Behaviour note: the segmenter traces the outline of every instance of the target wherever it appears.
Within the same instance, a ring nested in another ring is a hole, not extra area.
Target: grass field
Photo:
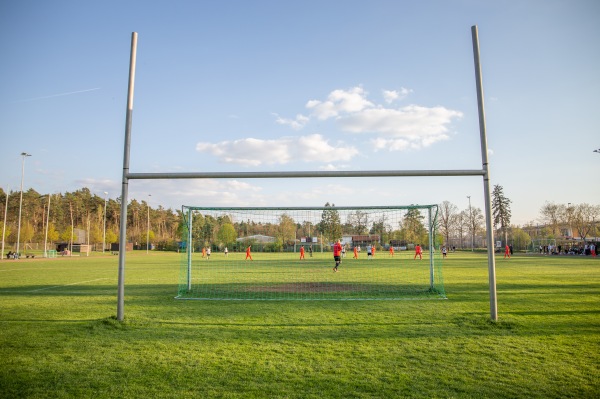
[[[497,260],[499,322],[489,322],[487,260],[482,254],[450,254],[443,266],[446,300],[347,301],[176,301],[180,259],[178,254],[142,253],[127,255],[124,323],[116,321],[117,256],[0,261],[0,398],[390,398],[403,397],[436,398],[468,397],[479,398],[600,398],[600,260],[587,257],[518,257]]]

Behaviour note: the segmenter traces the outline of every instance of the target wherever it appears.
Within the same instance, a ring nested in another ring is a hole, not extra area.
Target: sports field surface
[[[125,322],[115,320],[118,258],[112,255],[68,258],[0,260],[0,398],[431,398],[600,398],[600,259],[577,256],[569,257],[515,256],[509,260],[496,259],[499,322],[490,322],[487,260],[484,254],[452,253],[442,262],[446,299],[301,301],[295,300],[177,300],[180,266],[180,254],[144,252],[127,254],[125,290]],[[402,262],[415,262],[406,254]]]

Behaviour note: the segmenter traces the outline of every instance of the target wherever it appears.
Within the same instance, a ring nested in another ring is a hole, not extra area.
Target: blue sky
[[[138,1],[4,1],[0,5],[0,135],[2,139],[0,186],[18,191],[21,179],[21,151],[33,154],[25,160],[25,189],[33,188],[42,193],[73,191],[85,186],[101,197],[106,190],[111,198],[120,196],[131,32],[139,32],[132,132],[130,172],[169,172],[421,169],[481,169],[481,160],[471,34],[471,25],[478,25],[484,83],[491,183],[501,185],[512,202],[513,224],[535,221],[544,202],[600,204],[600,154],[592,152],[600,146],[600,2],[594,0],[484,1],[468,0],[446,1]],[[470,195],[472,206],[483,209],[483,185],[481,177],[423,178],[267,179],[130,181],[130,196],[154,207],[180,208],[181,204],[203,206],[317,206],[329,202],[340,206],[432,204],[447,200],[466,210]]]

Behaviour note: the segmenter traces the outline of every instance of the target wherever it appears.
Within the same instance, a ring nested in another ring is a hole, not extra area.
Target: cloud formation
[[[322,120],[333,119],[338,128],[343,132],[357,134],[369,134],[375,137],[371,139],[375,149],[386,149],[393,151],[426,147],[440,141],[449,139],[449,128],[454,120],[460,119],[463,115],[460,111],[451,110],[441,106],[431,107],[411,105],[396,108],[374,103],[367,98],[368,94],[362,87],[358,86],[347,90],[335,90],[330,93],[325,100],[311,100],[307,102],[306,107],[310,116],[302,118],[303,126],[308,124],[311,118]],[[404,99],[412,93],[412,89],[402,88],[398,90],[382,90],[384,101],[388,104]]]
[[[305,104],[307,115],[299,113],[293,118],[286,118],[274,113],[276,123],[300,132],[314,120],[321,121],[331,120],[338,134],[368,135],[371,150],[401,151],[411,149],[420,149],[450,138],[450,127],[453,122],[461,118],[463,113],[440,106],[432,107],[409,105],[395,107],[391,104],[404,99],[412,93],[412,89],[402,88],[395,90],[382,90],[382,96],[385,104],[378,104],[368,99],[368,93],[360,85],[346,90],[339,89],[331,91],[324,100],[312,99]],[[313,162],[320,163],[328,168],[341,161],[349,161],[360,152],[353,145],[333,144],[318,133],[308,135],[271,139],[247,138],[230,141],[223,141],[215,143],[201,142],[196,145],[196,151],[212,154],[223,162],[249,166],[284,164],[292,162]]]
[[[196,147],[197,151],[209,153],[219,158],[224,162],[238,164],[245,166],[254,166],[280,164],[286,164],[293,161],[316,162],[324,162],[347,161],[358,154],[358,150],[352,146],[332,145],[322,136],[318,134],[266,140],[251,138],[215,143],[208,143],[204,142],[198,143]]]

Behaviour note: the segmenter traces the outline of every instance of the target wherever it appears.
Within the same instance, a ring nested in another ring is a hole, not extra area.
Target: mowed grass
[[[596,398],[600,396],[600,260],[587,257],[514,257],[509,260],[497,259],[499,322],[490,322],[487,260],[482,254],[450,254],[442,265],[447,299],[376,301],[176,301],[180,259],[177,254],[143,253],[127,254],[124,322],[115,321],[118,260],[116,256],[0,261],[0,398],[145,398],[390,398],[403,397]]]

